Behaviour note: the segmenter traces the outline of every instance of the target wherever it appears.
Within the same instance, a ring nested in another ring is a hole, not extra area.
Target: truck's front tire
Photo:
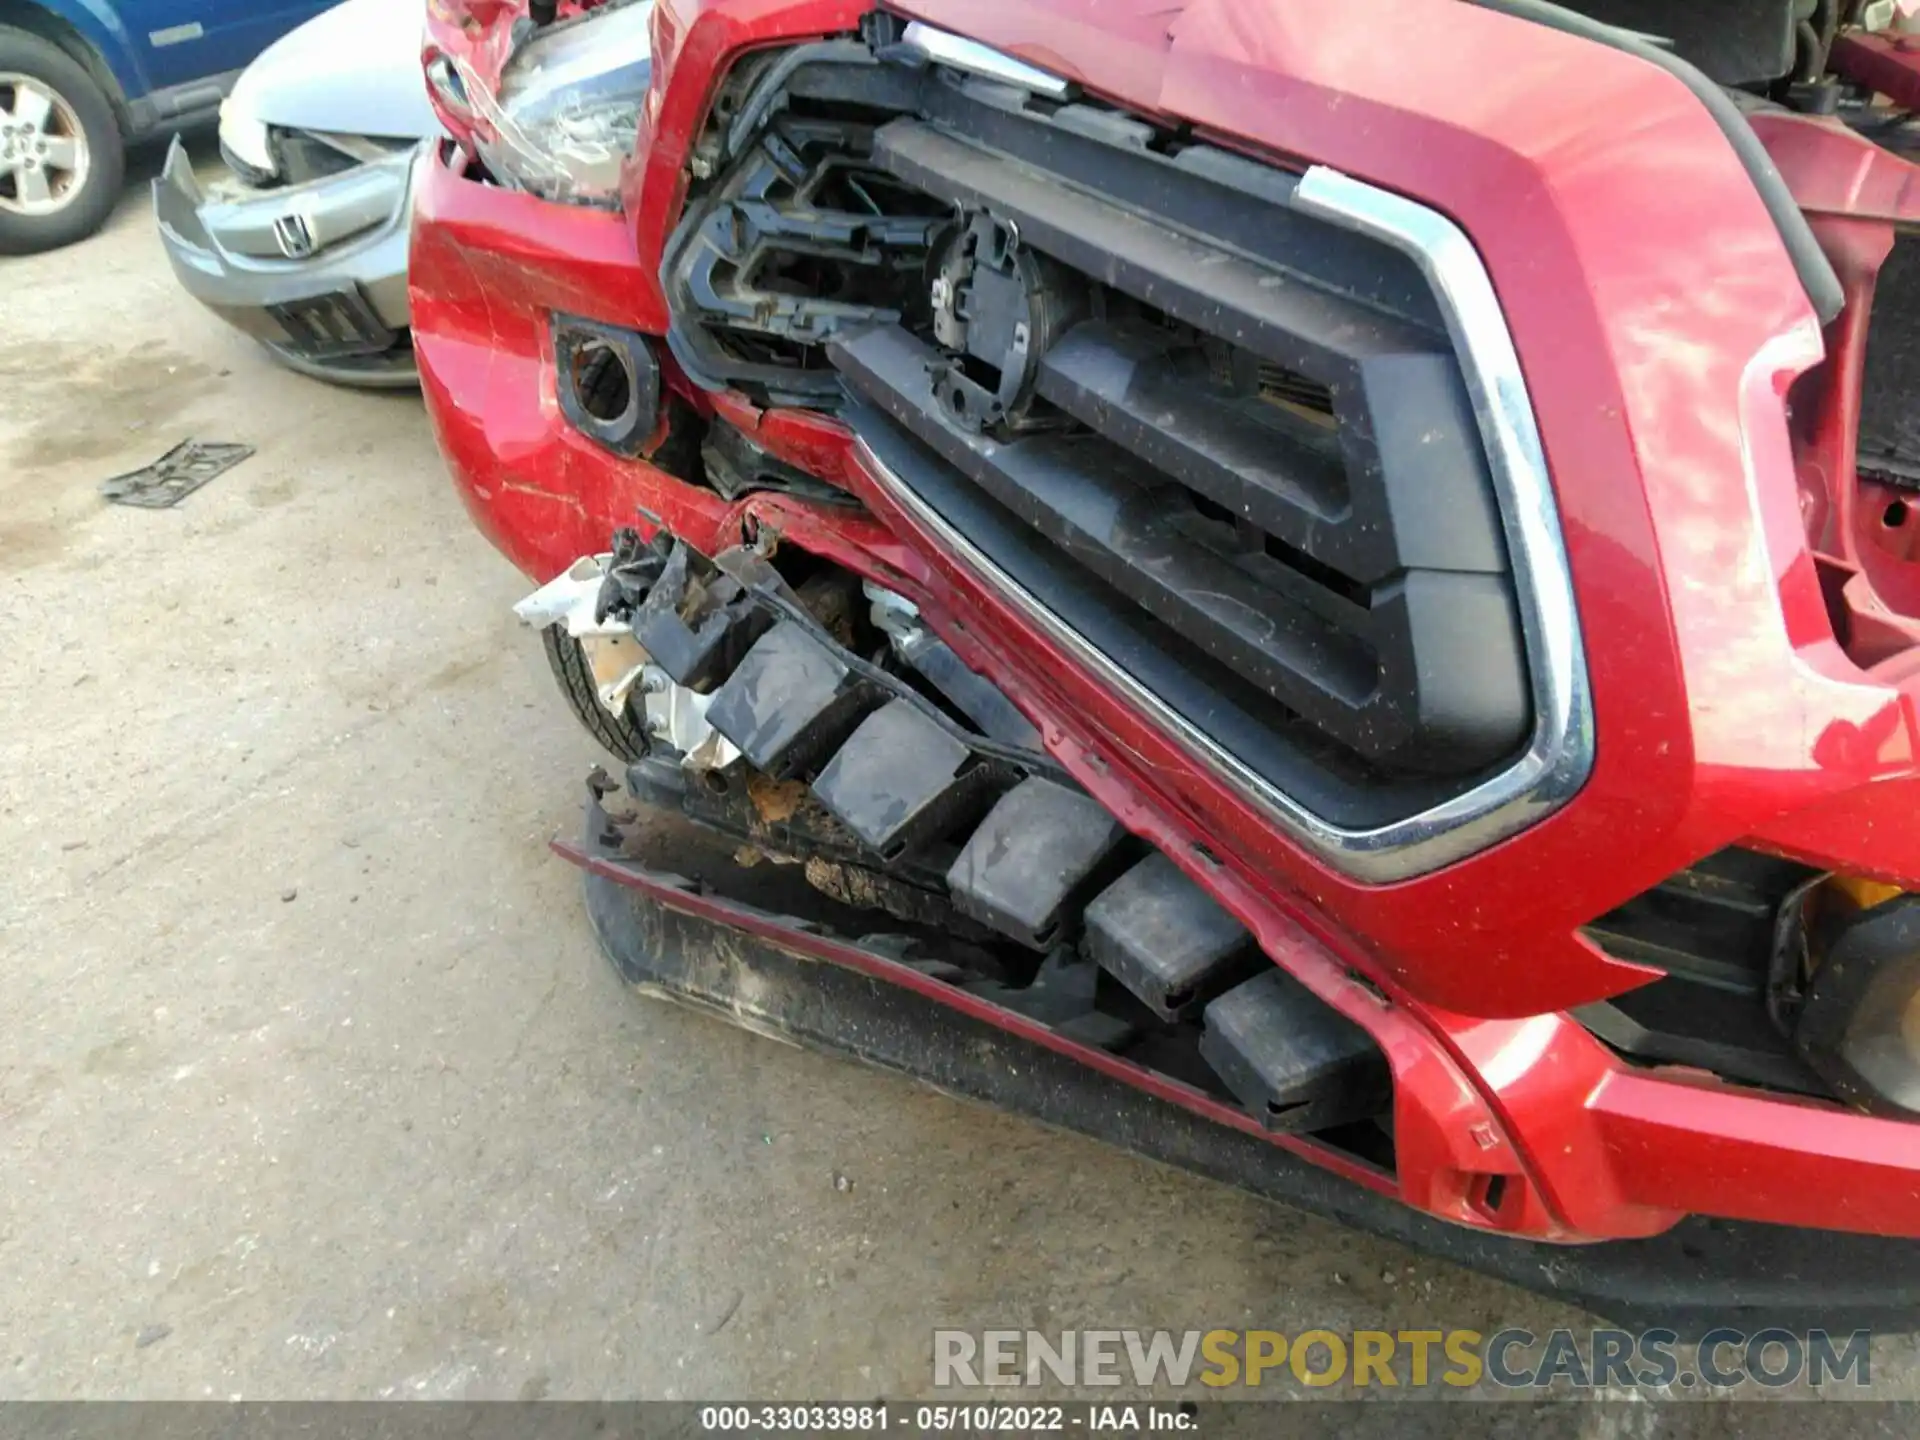
[[[24,255],[50,250],[84,239],[104,225],[123,189],[125,159],[123,138],[109,97],[82,65],[53,43],[26,31],[0,26],[0,255]]]
[[[562,625],[545,628],[542,635],[550,665],[572,712],[590,735],[608,752],[623,762],[632,763],[647,753],[648,745],[645,729],[636,722],[630,707],[616,718],[600,703],[593,675],[579,641],[569,636]]]

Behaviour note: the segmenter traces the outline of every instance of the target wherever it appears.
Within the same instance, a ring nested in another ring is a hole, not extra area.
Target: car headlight
[[[243,78],[220,107],[219,140],[224,156],[244,181],[257,184],[273,178],[278,169],[271,145],[268,127],[254,112],[251,91]]]
[[[588,204],[617,202],[620,173],[636,142],[640,114],[651,80],[651,0],[633,0],[544,33],[523,46],[508,63],[493,95],[471,75],[464,76],[466,93],[475,110],[485,115],[497,138],[476,137],[476,148],[496,180],[551,200]]]

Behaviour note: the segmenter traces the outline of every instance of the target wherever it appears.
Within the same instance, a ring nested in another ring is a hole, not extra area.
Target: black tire
[[[0,195],[0,255],[23,255],[53,250],[91,236],[107,221],[122,193],[125,171],[125,145],[112,103],[100,85],[81,64],[52,42],[25,31],[0,25],[0,73],[24,74],[44,84],[71,110],[87,147],[89,163],[84,180],[60,209],[36,216],[7,210]]]
[[[631,708],[616,718],[600,703],[595,682],[580,644],[556,624],[541,632],[550,665],[571,710],[595,741],[621,761],[631,763],[645,756],[648,747],[645,729],[634,723]]]

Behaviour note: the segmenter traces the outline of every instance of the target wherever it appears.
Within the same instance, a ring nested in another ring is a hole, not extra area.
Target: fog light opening
[[[1920,1114],[1920,898],[1879,883],[1836,876],[1825,888],[1823,911],[1812,918],[1808,945],[1810,974],[1793,1031],[1793,1042],[1806,1062],[1843,1099],[1866,1112],[1913,1117]]]
[[[575,348],[569,369],[569,379],[583,413],[603,424],[616,424],[628,417],[635,405],[635,378],[624,357],[605,341],[587,338]]]
[[[582,318],[555,315],[553,333],[554,388],[561,412],[574,427],[604,448],[622,456],[639,456],[661,427],[659,365],[646,335]]]

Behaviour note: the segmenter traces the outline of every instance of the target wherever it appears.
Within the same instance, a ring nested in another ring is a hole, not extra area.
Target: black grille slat
[[[932,84],[923,93],[921,113],[943,130],[1046,174],[1050,182],[1070,185],[1217,241],[1254,260],[1312,275],[1316,283],[1441,336],[1446,327],[1430,287],[1411,258],[1390,248],[1364,243],[1286,208],[1298,176],[1207,144],[1174,144],[1157,154],[1139,141],[1154,128],[1095,105],[1069,105],[1044,119],[992,86]]]
[[[1861,469],[1895,478],[1909,485],[1920,484],[1920,409],[1914,402],[1920,394],[1920,288],[1920,235],[1899,234],[1877,278],[1868,328],[1859,425],[1859,461]]]
[[[1473,443],[1470,416],[1455,405],[1455,380],[1444,357],[1417,353],[1369,362],[1391,402],[1383,419],[1345,405],[1338,429],[1321,425],[1266,398],[1235,397],[1178,362],[1155,336],[1089,322],[1072,330],[1040,362],[1036,382],[1040,395],[1145,461],[1308,556],[1353,579],[1373,582],[1408,568],[1500,574],[1506,560]],[[1289,394],[1310,394],[1310,382],[1297,378]],[[1385,516],[1399,523],[1368,523],[1356,513]],[[1273,376],[1262,374],[1260,395],[1277,386]]]
[[[1814,873],[1794,862],[1732,848],[1710,856],[1586,925],[1585,933],[1606,952],[1622,959],[1656,966],[1705,985],[1759,995],[1764,990],[1774,937],[1775,917],[1785,897]]]
[[[1042,358],[1037,377],[1038,393],[1076,418],[1122,444],[1149,464],[1178,475],[1192,488],[1303,549],[1314,550],[1313,537],[1348,514],[1347,483],[1335,435],[1278,409],[1272,419],[1252,416],[1229,400],[1218,399],[1153,338],[1093,321],[1076,328]]]
[[[341,359],[381,354],[395,346],[398,334],[381,320],[365,297],[356,290],[270,306],[267,310],[287,334],[289,347],[311,359]]]
[[[1112,452],[1063,465],[1059,451],[1018,437],[986,466],[940,393],[925,397],[916,379],[946,357],[911,340],[893,358],[875,356],[855,385],[1098,575],[1201,649],[1367,762],[1402,770],[1473,775],[1523,744],[1531,719],[1531,694],[1503,536],[1477,425],[1447,338],[1426,324],[1188,232],[1192,217],[1148,215],[912,119],[896,119],[874,132],[873,163],[967,212],[981,207],[1018,232],[1019,242],[1147,309],[1132,323],[1074,326],[1037,357],[1035,392],[1101,436]],[[1266,563],[1172,543],[1166,527],[1132,525],[1117,486],[1131,478],[1136,490],[1172,486],[1171,514],[1194,505],[1181,488],[1273,537]],[[1272,405],[1271,437],[1263,448],[1243,399],[1259,404],[1262,376],[1308,398],[1325,386],[1334,423]],[[1176,370],[1204,361],[1195,339],[1253,363],[1242,394],[1196,373],[1182,386]],[[866,333],[842,336],[829,351],[842,367],[856,348],[888,345]],[[1088,508],[1099,524],[1059,526],[1073,508]],[[1156,328],[1181,356],[1155,361]],[[1077,495],[1061,469],[1086,471]],[[1036,512],[1035,480],[1054,493]]]
[[[1800,1093],[1821,1094],[1826,1088],[1801,1059],[1772,1013],[1776,997],[1770,995],[1781,923],[1819,873],[1795,862],[1739,848],[1725,849],[1699,861],[1584,926],[1584,937],[1611,957],[1664,970],[1662,978],[1574,1012],[1585,1025],[1614,1048],[1648,1063],[1676,1063],[1707,1069],[1729,1079]]]
[[[1277,283],[1273,272],[1171,227],[1063,185],[1058,178],[1018,167],[914,120],[894,120],[875,133],[874,160],[904,180],[953,202],[1019,218],[1022,240],[1176,318],[1211,333],[1230,334],[1236,344],[1288,368],[1332,384],[1351,383],[1356,363],[1369,356],[1445,349],[1445,340],[1432,332],[1338,294],[1303,283]]]

